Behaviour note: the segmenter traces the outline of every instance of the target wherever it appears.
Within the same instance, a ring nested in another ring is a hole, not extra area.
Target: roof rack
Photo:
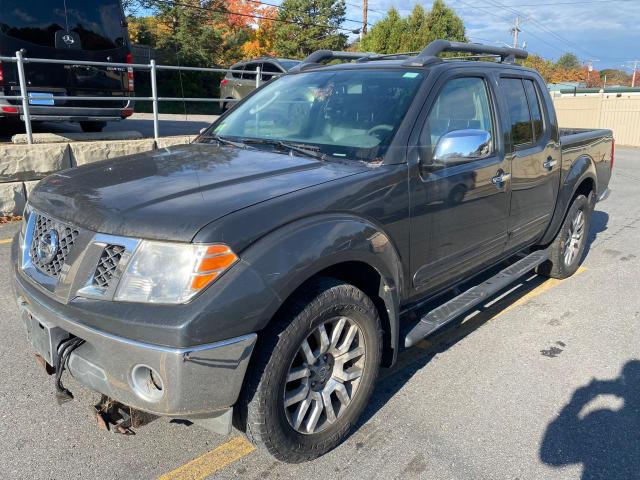
[[[359,62],[365,62],[396,58],[406,60],[402,65],[407,66],[423,66],[442,61],[438,55],[443,52],[458,52],[474,54],[479,54],[470,58],[476,58],[484,56],[498,56],[502,62],[513,63],[516,58],[524,59],[528,57],[528,52],[522,49],[508,47],[492,46],[474,43],[453,42],[446,40],[434,40],[420,52],[411,52],[391,54],[378,54],[367,52],[348,52],[325,50],[317,50],[304,59],[300,64],[292,68],[289,72],[298,72],[318,65],[322,62],[328,60],[355,60]]]
[[[422,66],[442,60],[437,56],[443,52],[462,52],[466,53],[495,55],[500,57],[502,62],[513,63],[516,58],[524,59],[528,57],[528,52],[522,49],[508,47],[492,46],[473,43],[453,42],[446,40],[434,40],[416,56],[407,61],[404,65],[409,66]]]
[[[329,50],[317,50],[304,59],[300,64],[292,68],[289,72],[294,72],[303,70],[308,67],[320,64],[322,61],[339,59],[340,60],[356,60],[373,55],[372,53],[356,52],[333,51]]]

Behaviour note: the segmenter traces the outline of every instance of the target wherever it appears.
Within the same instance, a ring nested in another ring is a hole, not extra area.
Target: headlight
[[[176,304],[186,302],[212,282],[237,261],[238,257],[226,245],[206,245],[154,242],[146,240],[141,242],[132,257],[120,281],[114,299],[121,301]]]

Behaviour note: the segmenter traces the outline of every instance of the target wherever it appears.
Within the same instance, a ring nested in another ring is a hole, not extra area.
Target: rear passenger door
[[[560,178],[560,152],[556,133],[549,120],[549,111],[535,76],[524,75],[512,76],[502,75],[499,80],[502,101],[509,132],[509,141],[507,147],[507,157],[511,163],[511,199],[509,225],[509,247],[514,249],[531,243],[539,238],[544,233],[554,211]]]
[[[411,207],[411,259],[414,286],[419,294],[429,293],[464,277],[493,261],[503,253],[507,240],[509,174],[509,163],[504,161],[500,124],[492,88],[492,79],[483,71],[473,72],[465,68],[465,74],[448,74],[435,85],[436,96],[428,102],[428,114],[420,126],[418,169],[412,168],[410,179]],[[453,132],[462,133],[488,132],[490,141],[474,158],[463,158],[454,152],[444,161],[434,160],[434,151],[439,143],[448,141],[445,135]]]

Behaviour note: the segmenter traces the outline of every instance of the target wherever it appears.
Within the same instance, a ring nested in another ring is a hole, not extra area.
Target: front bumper
[[[113,335],[79,323],[62,313],[54,301],[40,292],[24,278],[15,263],[13,267],[16,294],[22,317],[34,350],[52,364],[57,354],[56,349],[59,342],[73,335],[86,341],[71,354],[68,363],[68,372],[83,385],[131,407],[158,415],[191,419],[203,419],[217,417],[228,413],[238,397],[249,360],[257,338],[255,333],[209,344],[182,348],[175,348],[149,344]],[[139,365],[150,367],[161,377],[162,392],[153,399],[139,389],[140,382],[133,379],[134,369]]]

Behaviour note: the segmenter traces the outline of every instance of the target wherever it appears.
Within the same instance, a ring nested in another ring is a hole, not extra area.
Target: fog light
[[[163,397],[163,382],[161,376],[151,367],[144,365],[136,365],[133,369],[131,375],[132,386],[137,395],[146,400],[152,402],[157,402]]]

